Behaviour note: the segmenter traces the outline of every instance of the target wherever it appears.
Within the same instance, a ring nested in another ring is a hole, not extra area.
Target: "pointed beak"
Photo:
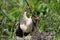
[[[39,21],[41,19],[38,17],[32,17],[32,20],[35,20]]]

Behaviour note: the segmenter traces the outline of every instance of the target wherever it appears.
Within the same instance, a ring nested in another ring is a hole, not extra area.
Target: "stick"
[[[29,7],[30,13],[32,13],[31,8],[28,6],[30,6],[27,0],[24,1],[26,2],[28,7]]]

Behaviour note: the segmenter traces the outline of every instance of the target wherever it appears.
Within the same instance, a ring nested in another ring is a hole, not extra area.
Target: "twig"
[[[29,4],[27,0],[24,1],[28,4],[26,5],[29,6]]]
[[[30,6],[27,0],[25,0],[26,3],[28,7]],[[29,9],[30,11],[30,13],[32,13],[31,8]]]

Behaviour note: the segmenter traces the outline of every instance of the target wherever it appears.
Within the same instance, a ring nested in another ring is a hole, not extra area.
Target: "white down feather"
[[[20,27],[25,33],[29,27],[29,26],[32,22],[31,15],[29,19],[28,16],[27,18],[26,11],[23,16],[23,20],[27,23],[20,24]]]

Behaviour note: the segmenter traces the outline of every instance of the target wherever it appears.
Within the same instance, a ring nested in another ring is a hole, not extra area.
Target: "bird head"
[[[38,17],[33,16],[31,17],[33,21],[35,20],[38,21],[41,19]]]
[[[30,8],[28,7],[26,8],[25,8],[24,12],[28,12]]]

